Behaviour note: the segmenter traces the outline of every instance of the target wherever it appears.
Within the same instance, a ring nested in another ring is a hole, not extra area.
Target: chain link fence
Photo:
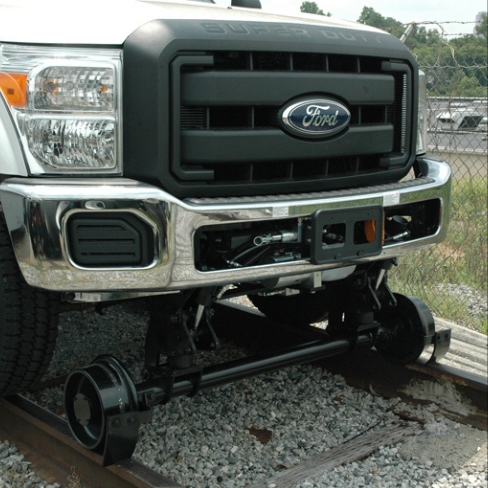
[[[487,91],[488,83],[486,53],[484,58],[457,57],[454,49],[447,44],[438,48],[445,50],[437,58],[417,56],[420,67],[427,77],[428,103],[428,150],[439,155],[452,167],[453,180],[450,228],[445,242],[433,248],[402,258],[396,270],[391,274],[392,288],[406,294],[417,296],[427,303],[435,315],[482,332],[487,333],[487,237],[488,233],[487,196],[487,116],[488,106]],[[462,96],[463,92],[475,96]],[[446,57],[445,49],[450,49]]]

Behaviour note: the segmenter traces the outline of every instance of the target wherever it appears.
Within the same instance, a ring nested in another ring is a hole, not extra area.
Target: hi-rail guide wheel
[[[137,395],[134,384],[127,371],[115,357],[108,355],[103,355],[96,358],[89,366],[71,373],[65,385],[65,409],[70,429],[74,437],[83,447],[103,453],[104,457],[104,465],[112,464],[120,460],[131,457],[137,441],[139,425],[143,422],[150,421],[150,411],[140,410]]]
[[[444,330],[440,333],[436,333],[434,319],[427,305],[421,300],[415,297],[408,297],[394,292],[397,303],[396,307],[383,309],[377,313],[376,317],[380,324],[375,343],[375,349],[384,357],[393,363],[407,365],[419,359],[423,352],[432,345],[434,349],[428,363],[446,355],[450,342],[450,330]]]

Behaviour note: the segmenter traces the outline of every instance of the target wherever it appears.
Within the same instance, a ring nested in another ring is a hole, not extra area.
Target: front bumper
[[[56,291],[82,293],[161,293],[202,286],[232,284],[285,276],[300,275],[377,260],[388,259],[430,246],[443,240],[447,231],[451,183],[451,171],[447,164],[429,157],[418,161],[422,177],[398,183],[333,192],[248,198],[178,200],[160,189],[153,186],[126,179],[30,179],[12,178],[4,181],[0,186],[0,197],[19,267],[29,285]],[[438,229],[430,235],[401,242],[384,243],[378,255],[314,265],[307,259],[292,262],[206,272],[196,269],[193,246],[194,236],[198,228],[247,222],[309,217],[318,210],[347,209],[378,205],[384,208],[398,207],[430,200],[438,200],[440,207]],[[97,216],[124,212],[143,222],[151,237],[153,254],[150,260],[142,266],[103,267],[99,266],[84,267],[76,264],[70,252],[69,239],[69,220],[78,214],[87,212]]]

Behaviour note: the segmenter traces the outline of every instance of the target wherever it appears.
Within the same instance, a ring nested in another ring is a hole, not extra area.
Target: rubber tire
[[[4,216],[0,212],[0,397],[27,391],[42,378],[50,363],[55,346],[57,334],[59,301],[57,294],[31,287],[25,281],[18,267],[13,251]]]
[[[293,326],[303,326],[324,321],[328,316],[328,302],[325,289],[314,293],[302,293],[295,295],[288,296],[278,295],[265,296],[257,295],[248,295],[248,297],[257,309],[271,320]]]

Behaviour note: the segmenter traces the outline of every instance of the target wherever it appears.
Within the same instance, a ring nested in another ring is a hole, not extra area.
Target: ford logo
[[[294,102],[284,107],[281,113],[281,119],[283,128],[293,135],[310,138],[321,138],[330,136],[343,130],[348,126],[351,116],[349,110],[342,104],[332,100],[326,99],[318,98],[299,101]]]

